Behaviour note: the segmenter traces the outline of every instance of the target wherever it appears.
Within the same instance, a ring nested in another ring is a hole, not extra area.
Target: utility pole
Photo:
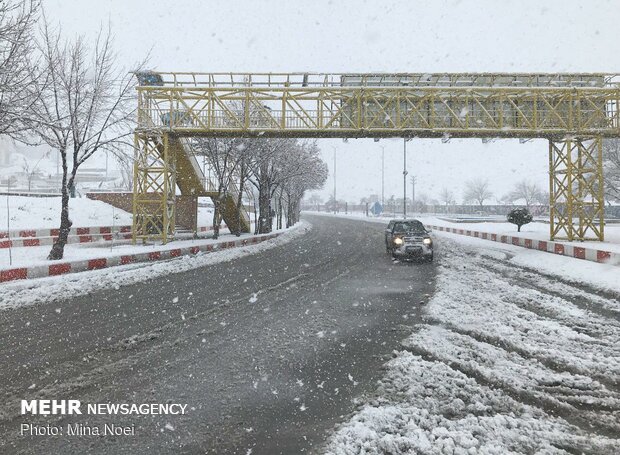
[[[406,194],[407,180],[406,178],[408,173],[407,170],[407,166],[406,161],[407,153],[406,144],[408,138],[404,137],[403,160],[403,183],[404,181],[403,188],[403,218],[407,218],[407,203]]]
[[[381,146],[382,150],[382,156],[381,175],[381,183],[382,187],[381,194],[381,204],[383,208],[385,204],[384,197],[384,152],[385,146]]]
[[[8,243],[9,257],[9,265],[12,265],[12,243],[10,239],[10,205],[9,200],[11,188],[11,176],[9,175],[7,183],[6,205],[7,221],[7,238],[9,239]]]
[[[334,205],[334,213],[337,213],[337,208],[336,189],[336,147],[332,146],[334,154],[334,187],[333,191]]]
[[[415,203],[415,186],[417,182],[416,177],[417,176],[413,176],[411,177],[412,189],[412,203]]]
[[[60,151],[57,151],[56,156],[56,177],[55,175],[56,184],[58,185],[58,189],[60,193],[61,191],[61,184],[60,186],[61,181],[59,178],[59,167],[60,155]]]

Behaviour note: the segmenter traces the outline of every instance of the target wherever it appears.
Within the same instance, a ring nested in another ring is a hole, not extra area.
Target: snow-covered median
[[[54,301],[86,294],[102,289],[117,289],[121,286],[142,282],[161,276],[182,272],[212,264],[237,259],[247,255],[259,253],[266,250],[289,242],[305,234],[312,226],[307,222],[303,221],[290,228],[280,232],[278,237],[256,245],[252,245],[210,253],[199,253],[193,256],[185,256],[163,262],[134,264],[76,274],[6,283],[2,285],[2,293],[0,293],[0,309],[6,309],[34,303]]]
[[[355,415],[332,435],[326,451],[332,454],[362,454],[407,453],[438,454],[579,453],[620,454],[620,305],[614,296],[603,294],[524,269],[508,261],[508,254],[462,244],[442,235],[436,294],[425,309],[423,323],[413,327],[413,334],[403,342],[403,348],[387,365],[387,371],[376,392]]]

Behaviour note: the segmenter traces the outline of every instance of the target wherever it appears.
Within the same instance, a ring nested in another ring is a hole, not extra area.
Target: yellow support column
[[[132,223],[132,242],[135,246],[138,237],[141,232],[142,226],[141,220],[139,216],[140,211],[139,208],[139,196],[141,187],[140,172],[141,168],[140,164],[141,156],[141,146],[140,137],[136,132],[134,135],[134,152],[133,177],[132,212],[133,210]]]
[[[574,241],[597,240],[604,241],[604,207],[603,184],[602,149],[602,137],[586,138],[578,138],[568,137],[558,141],[549,140],[550,211],[550,239]]]
[[[176,211],[175,207],[176,199],[176,162],[175,151],[170,145],[170,136],[166,132],[163,136],[163,155],[164,171],[163,175],[164,185],[164,193],[162,200],[164,214],[163,219],[163,226],[161,239],[164,244],[173,239],[176,221]]]
[[[134,138],[135,142],[133,211],[133,243],[140,239],[144,242],[149,239],[159,239],[164,244],[173,237],[175,222],[175,204],[176,176],[174,151],[170,149],[168,134],[161,136],[152,136],[136,134]]]

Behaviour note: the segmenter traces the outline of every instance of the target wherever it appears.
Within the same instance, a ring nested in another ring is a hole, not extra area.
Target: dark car
[[[429,232],[419,220],[411,219],[396,219],[390,221],[385,231],[385,243],[387,252],[392,254],[393,257],[403,258],[408,259],[421,258],[429,261],[433,261],[433,242]]]

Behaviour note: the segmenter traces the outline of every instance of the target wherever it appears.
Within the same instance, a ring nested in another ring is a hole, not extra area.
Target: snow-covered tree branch
[[[36,22],[39,9],[39,2],[35,0],[2,0],[0,4],[0,134],[24,141],[28,141],[27,131],[30,127],[28,109],[37,93],[32,90],[32,77],[39,73],[31,55],[34,46],[33,39],[33,27]]]
[[[69,194],[74,185],[76,175],[80,166],[99,151],[119,151],[126,146],[132,131],[131,125],[136,104],[134,98],[132,74],[119,66],[113,49],[111,29],[101,30],[93,46],[89,45],[83,36],[70,41],[62,38],[59,30],[53,28],[44,19],[37,47],[39,60],[44,78],[35,79],[36,97],[29,110],[35,134],[45,143],[60,153],[62,167],[62,203],[60,227],[60,234],[49,255],[49,259],[61,259],[71,226],[69,215]]]

